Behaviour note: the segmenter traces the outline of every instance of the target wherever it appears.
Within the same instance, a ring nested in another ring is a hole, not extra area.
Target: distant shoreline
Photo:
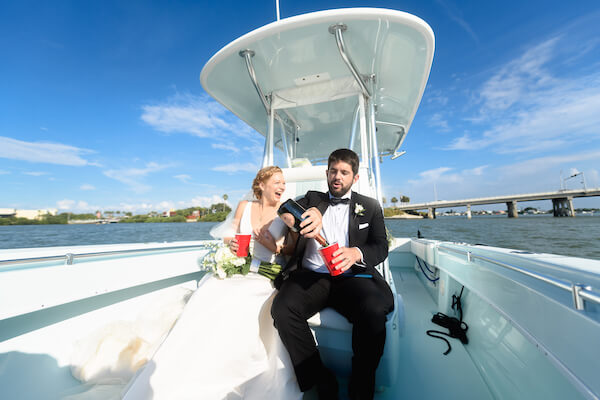
[[[384,218],[387,219],[423,219],[424,217],[419,215],[405,214],[397,214],[399,215],[394,215],[386,217]]]

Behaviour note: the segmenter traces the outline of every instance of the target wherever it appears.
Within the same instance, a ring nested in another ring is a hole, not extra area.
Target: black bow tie
[[[350,200],[349,198],[340,198],[330,197],[329,201],[330,205],[334,205],[333,206],[340,204],[348,204]]]

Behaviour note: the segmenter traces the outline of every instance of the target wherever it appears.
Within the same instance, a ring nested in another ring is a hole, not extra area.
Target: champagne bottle
[[[283,203],[278,210],[278,215],[283,215],[281,214],[287,213],[291,214],[294,218],[294,224],[289,228],[298,233],[301,229],[300,224],[304,219],[302,215],[306,210],[293,199],[289,199]],[[314,238],[321,246],[326,247],[330,244],[319,234]]]

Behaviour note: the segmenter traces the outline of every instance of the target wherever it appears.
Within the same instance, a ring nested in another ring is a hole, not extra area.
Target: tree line
[[[193,207],[177,210],[175,210],[174,215],[165,217],[160,213],[153,211],[146,214],[142,214],[134,215],[130,212],[112,211],[106,211],[102,213],[105,217],[112,218],[119,217],[119,223],[147,223],[180,222],[186,222],[186,217],[197,211],[198,221],[203,222],[219,222],[224,221],[231,209],[226,203],[219,203],[206,207]],[[47,214],[38,219],[33,219],[10,217],[0,218],[0,225],[36,225],[59,224],[67,224],[71,221],[79,220],[80,221],[86,220],[91,221],[97,219],[97,213],[84,213],[80,214],[70,213],[61,213],[55,216]]]

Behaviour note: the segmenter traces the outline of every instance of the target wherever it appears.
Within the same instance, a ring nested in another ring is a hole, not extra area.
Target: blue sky
[[[0,208],[57,208],[61,211],[86,212],[101,209],[139,212],[209,205],[228,193],[231,204],[247,191],[261,158],[262,138],[207,96],[199,84],[199,73],[208,59],[228,42],[275,19],[275,1],[238,2],[108,1],[2,1],[0,7]],[[404,146],[407,154],[393,161],[386,157],[382,166],[385,197],[407,195],[414,201],[444,200],[554,190],[560,188],[560,177],[583,171],[588,188],[600,185],[600,4],[596,1],[434,1],[323,1],[281,2],[282,17],[331,8],[369,6],[397,9],[417,15],[430,24],[436,36],[436,51],[428,86]],[[600,206],[600,198],[575,199],[575,207]],[[579,176],[566,182],[567,188],[582,188]],[[550,201],[536,204],[549,210]]]

